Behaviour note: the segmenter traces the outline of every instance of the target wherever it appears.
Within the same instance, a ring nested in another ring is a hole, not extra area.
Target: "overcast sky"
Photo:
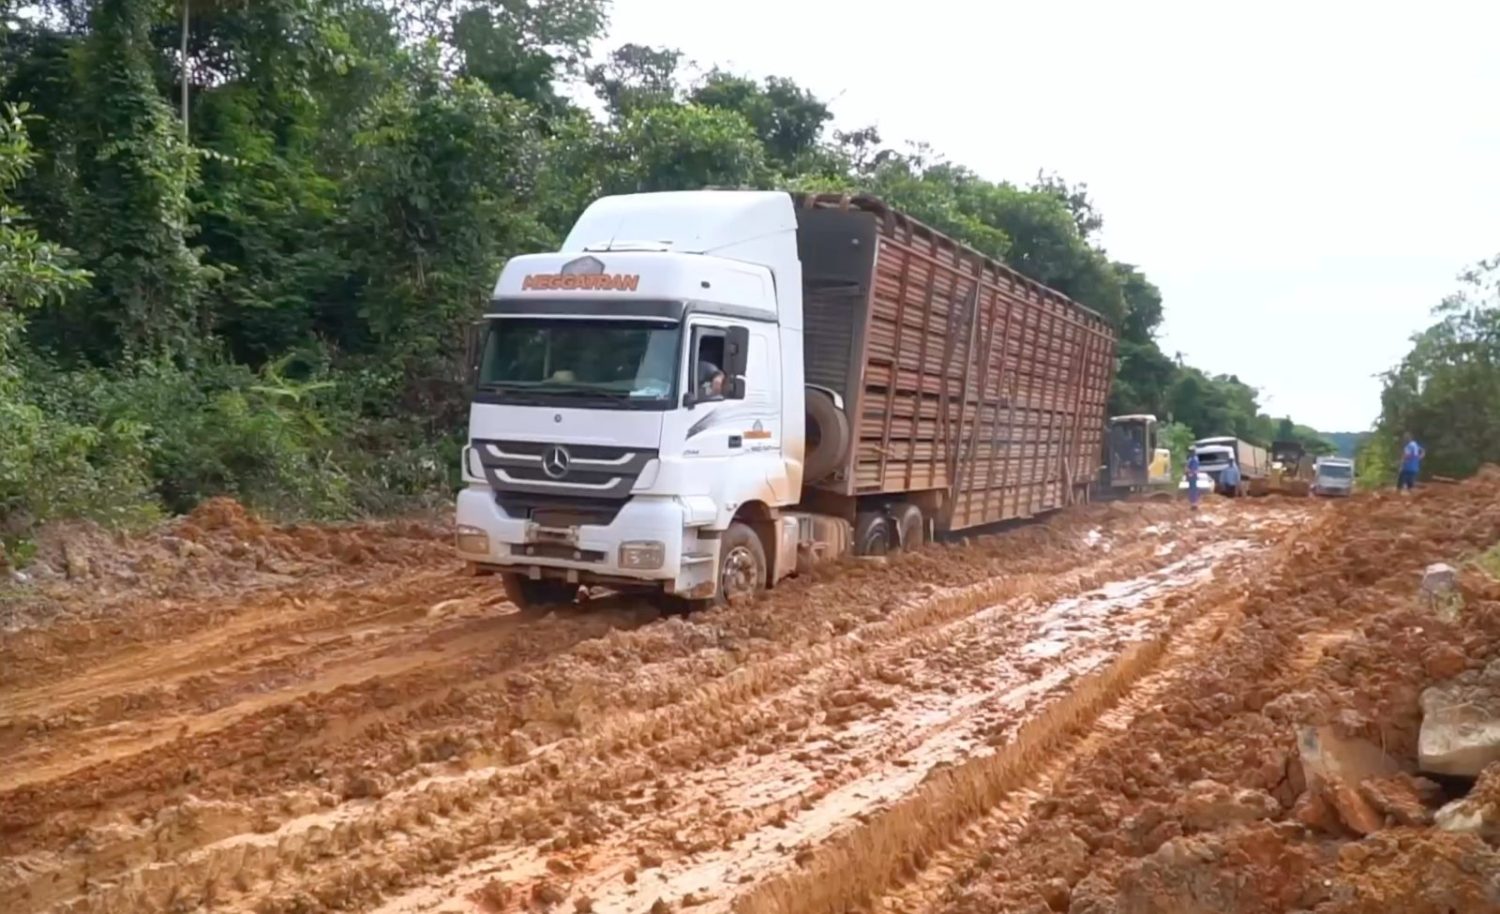
[[[1379,413],[1377,373],[1397,362],[1463,267],[1500,251],[1500,0],[1391,5],[1333,2],[1237,4],[947,0],[895,3],[822,0],[615,0],[608,47],[631,42],[676,47],[705,69],[716,63],[752,76],[786,75],[830,101],[839,128],[877,124],[888,143],[919,139],[991,180],[1029,181],[1041,167],[1087,185],[1105,219],[1104,242],[1112,257],[1140,265],[1165,293],[1162,349],[1211,372],[1234,373],[1261,390],[1264,409],[1328,431],[1364,429]]]

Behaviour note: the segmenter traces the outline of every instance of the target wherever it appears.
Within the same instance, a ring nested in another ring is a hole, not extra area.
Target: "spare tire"
[[[820,389],[808,388],[805,393],[806,437],[803,483],[809,484],[821,481],[843,467],[851,444],[850,424],[845,412],[836,405],[831,395]]]

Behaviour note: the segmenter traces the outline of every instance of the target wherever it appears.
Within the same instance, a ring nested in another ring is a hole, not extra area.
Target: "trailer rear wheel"
[[[876,556],[885,555],[893,551],[894,528],[889,519],[883,512],[862,512],[857,515],[854,534],[854,551],[857,556]]]
[[[501,575],[506,596],[524,615],[543,615],[551,609],[572,604],[577,600],[578,585],[552,580],[533,580],[521,574],[505,573]]]
[[[895,529],[898,548],[903,552],[921,548],[925,543],[926,524],[920,508],[916,504],[904,503],[891,508],[891,522]]]
[[[805,409],[807,422],[806,457],[804,463],[804,484],[813,483],[823,480],[843,466],[852,439],[849,420],[846,414],[836,406],[832,396],[822,390],[811,388],[805,392]]]

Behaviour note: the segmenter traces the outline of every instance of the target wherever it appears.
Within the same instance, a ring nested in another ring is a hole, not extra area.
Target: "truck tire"
[[[577,597],[577,585],[551,580],[533,580],[523,574],[505,573],[501,575],[506,598],[514,604],[523,615],[540,616],[555,608],[573,604]]]
[[[904,503],[893,507],[889,515],[896,534],[897,545],[901,551],[910,551],[920,549],[926,542],[926,523],[920,508],[916,504]]]
[[[767,588],[768,565],[763,545],[754,531],[746,524],[735,522],[730,525],[721,538],[718,577],[718,591],[713,603],[724,607],[732,602],[754,597]]]
[[[844,465],[852,439],[849,420],[845,412],[836,406],[833,399],[827,392],[817,389],[808,389],[805,394],[806,428],[806,455],[804,463],[804,484],[816,483],[828,477]]]
[[[854,534],[854,553],[858,556],[877,556],[886,555],[894,551],[893,546],[895,532],[890,520],[882,511],[859,512],[856,519]]]

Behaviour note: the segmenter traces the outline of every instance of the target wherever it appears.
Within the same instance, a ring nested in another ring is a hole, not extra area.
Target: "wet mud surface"
[[[1415,753],[1416,703],[1435,643],[1452,646],[1447,664],[1476,665],[1494,645],[1489,622],[1446,623],[1412,599],[1422,566],[1500,540],[1500,478],[1404,499],[1215,501],[1197,518],[1172,503],[1086,506],[1018,530],[878,562],[855,562],[789,583],[758,603],[671,617],[638,598],[609,597],[540,618],[521,618],[492,579],[465,576],[438,524],[273,528],[222,502],[147,538],[69,545],[74,567],[12,605],[0,650],[0,891],[8,911],[827,911],[1432,910],[1402,893],[1414,878],[1446,879],[1455,900],[1481,899],[1489,846],[1422,828],[1382,828],[1365,837],[1306,826],[1292,811],[1305,789],[1289,772],[1299,724],[1375,728],[1393,753]],[[1264,814],[1210,829],[1183,808],[1223,800],[1201,781],[1265,793]],[[1466,613],[1488,613],[1496,594],[1466,570]],[[1274,869],[1284,889],[1253,901],[1245,887]]]

